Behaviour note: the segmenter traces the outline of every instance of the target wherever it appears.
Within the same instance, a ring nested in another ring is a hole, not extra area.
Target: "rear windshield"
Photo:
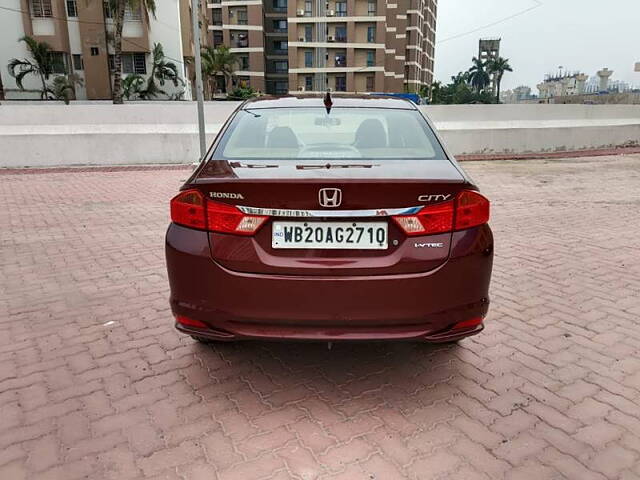
[[[324,108],[274,108],[239,111],[215,151],[213,158],[231,160],[279,159],[313,159],[324,158],[347,159],[446,159],[445,155],[428,124],[417,110],[365,108],[333,108],[328,114]]]

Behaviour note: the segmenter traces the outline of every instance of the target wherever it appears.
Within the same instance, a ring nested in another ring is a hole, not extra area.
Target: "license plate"
[[[380,250],[387,249],[388,245],[387,222],[300,222],[274,221],[272,229],[272,248],[277,249],[359,249]]]

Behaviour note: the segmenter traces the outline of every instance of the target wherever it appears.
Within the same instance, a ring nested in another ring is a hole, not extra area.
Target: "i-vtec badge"
[[[415,248],[442,248],[444,247],[444,243],[421,243],[415,242],[415,245],[414,243]]]
[[[418,201],[423,202],[429,202],[444,201],[448,200],[451,196],[451,194],[435,194],[431,195],[421,195],[418,197]]]
[[[243,195],[238,193],[218,192],[210,192],[210,197],[215,198],[231,199],[235,199],[244,200],[244,199]]]

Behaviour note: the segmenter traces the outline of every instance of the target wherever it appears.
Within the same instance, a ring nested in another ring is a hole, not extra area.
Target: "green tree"
[[[110,9],[113,15],[114,27],[113,41],[114,55],[113,99],[114,104],[123,104],[123,96],[122,61],[122,35],[124,23],[125,11],[127,8],[133,11],[141,10],[148,22],[150,12],[155,18],[156,4],[155,0],[107,0]]]
[[[468,72],[460,72],[456,75],[451,77],[451,80],[454,85],[467,84],[469,84],[470,77],[470,73]]]
[[[468,70],[469,76],[468,78],[471,85],[475,89],[478,94],[485,88],[489,85],[490,81],[490,76],[487,71],[486,64],[483,60],[473,56],[472,63],[472,67]]]
[[[207,83],[209,92],[209,98],[212,98],[215,91],[216,79],[221,74],[224,78],[225,93],[229,91],[230,83],[234,73],[237,60],[230,51],[229,47],[222,45],[214,49],[208,46],[202,49],[201,55],[202,57],[202,70],[203,76],[207,79]]]
[[[125,77],[123,81],[123,95],[129,100],[136,97],[145,100],[153,99],[161,95],[169,95],[161,88],[168,81],[172,83],[176,87],[184,82],[179,76],[177,67],[173,62],[166,62],[162,45],[155,42],[152,53],[153,61],[151,71],[146,81],[143,76],[136,74],[130,74]]]
[[[509,60],[502,57],[497,57],[490,60],[487,64],[487,69],[489,73],[495,75],[496,85],[496,103],[500,103],[500,97],[501,83],[503,76],[505,72],[512,72],[513,70],[509,64]]]
[[[176,88],[179,85],[184,83],[178,72],[178,67],[172,62],[166,61],[162,44],[155,42],[153,50],[153,62],[151,76],[150,74],[150,79],[159,80],[160,86],[164,86],[167,81],[171,82]]]
[[[72,99],[75,99],[75,84],[82,85],[83,83],[83,79],[74,74],[70,74],[68,75],[62,75],[56,76],[53,80],[51,88],[49,89],[51,94],[54,99],[64,101],[68,105]]]
[[[23,36],[18,40],[25,43],[29,52],[31,58],[20,59],[16,58],[11,59],[8,64],[8,70],[10,75],[15,78],[18,88],[24,90],[23,80],[28,75],[35,75],[39,77],[41,82],[41,99],[48,99],[50,91],[47,85],[48,80],[55,70],[64,70],[64,65],[63,67],[52,53],[50,45],[45,42],[39,42],[29,36]]]
[[[247,86],[244,82],[235,88],[229,93],[227,98],[233,100],[245,100],[257,96],[258,94],[251,86]]]
[[[140,96],[140,94],[144,89],[145,80],[143,76],[138,74],[128,74],[124,79],[122,83],[123,87],[123,93],[124,97],[128,100],[134,99]]]

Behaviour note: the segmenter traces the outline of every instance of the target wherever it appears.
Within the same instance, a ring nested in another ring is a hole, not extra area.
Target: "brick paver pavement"
[[[454,347],[411,344],[336,344],[331,352],[322,344],[229,343],[207,348],[175,333],[168,307],[163,245],[169,200],[188,170],[164,170],[0,175],[0,479],[144,478],[246,480],[256,478],[409,479],[631,479],[640,478],[640,204],[640,155],[570,160],[468,163],[464,165],[492,199],[496,251],[491,310],[485,332]]]

